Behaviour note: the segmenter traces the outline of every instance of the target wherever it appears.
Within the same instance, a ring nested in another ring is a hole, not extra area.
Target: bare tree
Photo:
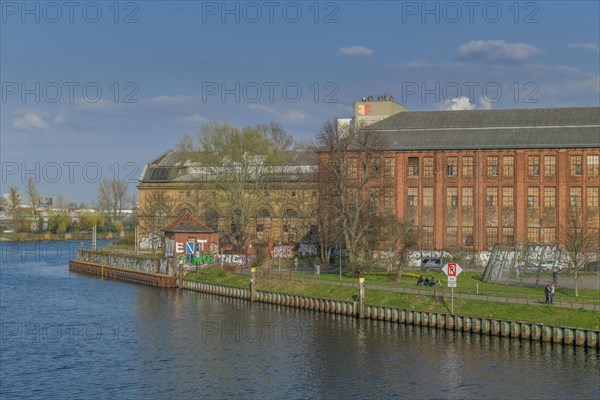
[[[65,197],[64,196],[59,194],[58,196],[57,194],[56,204],[56,208],[63,209],[68,208],[68,203]]]
[[[38,224],[38,209],[41,205],[41,201],[40,196],[37,190],[34,179],[31,177],[29,177],[26,182],[26,193],[32,208],[32,215],[35,226],[37,230]]]
[[[100,182],[96,199],[96,207],[102,212],[108,215],[112,218],[116,218],[121,217],[123,210],[127,200],[127,194],[128,188],[126,183],[122,181],[104,179]]]
[[[563,225],[566,229],[561,230],[562,233],[559,239],[563,252],[566,256],[570,267],[574,274],[574,286],[575,296],[578,297],[579,281],[578,276],[578,272],[582,270],[587,263],[595,259],[600,247],[598,229],[593,227],[590,218],[585,219],[581,205],[571,205],[568,210]]]
[[[285,130],[279,123],[275,122],[271,122],[270,124],[260,124],[256,126],[256,130],[262,132],[264,136],[268,139],[273,146],[284,152],[290,150],[294,145],[294,138],[289,134]]]
[[[370,189],[376,189],[379,175],[382,171],[377,166],[380,159],[380,152],[386,148],[386,140],[381,132],[339,127],[335,121],[327,121],[317,134],[316,140],[319,148],[324,152],[320,166],[323,201],[329,202],[336,208],[340,224],[342,237],[347,251],[350,263],[366,258],[364,242],[369,233],[374,231],[379,220],[373,217],[373,213],[378,211],[378,207],[370,193]]]
[[[144,201],[141,204],[138,214],[141,223],[140,228],[141,235],[148,237],[154,250],[158,247],[164,237],[164,233],[163,229],[174,219],[177,206],[177,200],[160,190],[149,191],[144,197]]]
[[[16,186],[11,186],[9,190],[8,203],[8,211],[13,223],[13,229],[16,231],[21,227],[22,223],[22,214],[20,211],[21,199],[21,195],[20,195]]]
[[[202,127],[196,141],[188,134],[179,141],[177,148],[181,155],[195,163],[195,167],[205,178],[208,184],[215,189],[212,201],[217,208],[218,215],[229,219],[231,223],[223,230],[223,239],[238,251],[244,250],[252,237],[247,230],[248,225],[267,202],[268,191],[266,189],[275,168],[281,165],[283,158],[282,150],[274,145],[263,129],[246,127],[241,129],[230,125],[211,122]]]
[[[103,179],[99,184],[97,195],[95,201],[95,206],[98,210],[106,215],[110,215],[111,208],[111,194],[110,183],[111,181],[107,179]]]
[[[394,254],[392,259],[396,264],[396,278],[399,280],[408,261],[408,252],[418,243],[418,237],[410,223],[401,218],[391,215],[384,215],[379,234],[380,239],[383,243],[383,247],[388,249]]]
[[[128,187],[126,183],[122,181],[113,180],[110,185],[111,191],[112,202],[113,210],[113,217],[122,217],[122,212],[126,205],[128,198]]]
[[[317,233],[318,241],[320,249],[320,254],[321,262],[325,265],[329,264],[331,256],[331,251],[333,246],[341,243],[342,238],[339,220],[339,214],[333,205],[329,203],[323,203],[315,208]]]

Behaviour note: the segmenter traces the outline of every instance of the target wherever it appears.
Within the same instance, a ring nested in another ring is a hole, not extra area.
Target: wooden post
[[[178,286],[179,288],[183,288],[183,260],[179,260],[178,267]]]
[[[359,318],[364,318],[365,298],[365,278],[360,276],[359,281]]]
[[[251,298],[249,299],[253,302],[256,301],[256,269],[254,266],[251,270],[250,290],[251,294],[250,292]]]

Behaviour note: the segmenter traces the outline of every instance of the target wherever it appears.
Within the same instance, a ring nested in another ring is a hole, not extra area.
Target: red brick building
[[[369,194],[377,198],[380,207],[410,221],[419,232],[420,248],[438,250],[462,247],[483,251],[496,243],[556,243],[567,227],[566,218],[572,206],[579,206],[588,230],[597,235],[600,227],[599,199],[600,177],[599,172],[600,150],[600,107],[581,108],[445,111],[419,112],[402,111],[364,128],[369,132],[382,132],[387,144],[377,156],[378,176]],[[359,169],[348,168],[349,173],[360,173]]]
[[[219,233],[205,225],[189,211],[185,210],[177,219],[164,228],[165,238],[165,256],[169,261],[169,267],[176,268],[176,262],[174,260],[181,256],[191,256],[186,248],[188,242],[194,243],[193,255],[197,256],[204,255],[208,255],[212,258],[218,253],[219,239]]]

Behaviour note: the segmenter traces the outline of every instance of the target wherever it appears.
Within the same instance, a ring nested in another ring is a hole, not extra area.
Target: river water
[[[83,398],[170,399],[214,398],[243,399],[315,398],[334,399],[350,398],[435,399],[600,399],[600,354],[579,348],[435,330],[386,322],[360,321],[352,318],[170,289],[160,289],[108,280],[69,272],[68,263],[80,242],[17,243],[0,243],[0,318],[2,327],[0,346],[0,398],[5,399],[79,399]]]

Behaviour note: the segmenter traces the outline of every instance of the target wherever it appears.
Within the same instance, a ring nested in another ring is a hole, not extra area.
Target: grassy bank
[[[542,323],[548,325],[567,326],[600,329],[600,314],[597,312],[579,309],[570,309],[548,306],[517,304],[487,301],[479,301],[454,298],[454,313],[472,316],[479,316]],[[260,290],[341,300],[358,301],[358,293],[356,288],[338,286],[322,281],[307,281],[260,276],[257,280],[257,289]],[[367,289],[366,294],[366,302],[370,304],[439,312],[450,312],[450,298],[441,299],[432,295],[416,295],[378,290]],[[186,275],[187,279],[247,288],[249,281],[249,277],[217,269],[207,269],[198,274],[194,273]],[[356,278],[351,281],[356,282]]]
[[[0,240],[8,242],[43,241],[80,240],[91,240],[91,233],[87,232],[74,232],[63,234],[55,234],[46,232],[44,233],[4,233],[0,235]],[[119,238],[119,233],[98,233],[98,239],[107,239],[107,240]]]

